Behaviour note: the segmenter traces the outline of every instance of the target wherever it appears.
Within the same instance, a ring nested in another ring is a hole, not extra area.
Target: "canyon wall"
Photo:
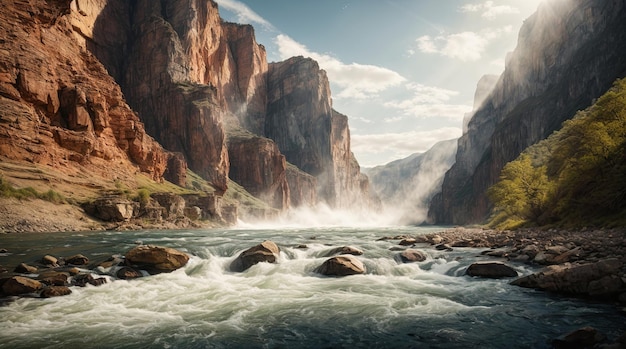
[[[0,142],[1,155],[11,159],[44,164],[77,172],[87,165],[109,177],[129,179],[137,172],[143,172],[155,180],[162,181],[164,177],[181,186],[187,183],[187,167],[207,181],[222,195],[228,189],[229,177],[274,209],[286,210],[294,206],[313,206],[321,200],[333,207],[348,207],[357,202],[367,205],[370,201],[368,183],[350,149],[350,137],[347,117],[333,110],[328,79],[315,61],[299,57],[268,65],[264,46],[257,44],[252,26],[222,22],[216,2],[209,0],[70,0],[60,1],[26,0],[16,2],[2,11],[1,33],[4,43],[0,58],[0,93],[2,106]]]
[[[527,147],[545,138],[560,127],[563,121],[573,116],[575,112],[588,106],[611,86],[615,79],[626,75],[626,7],[623,1],[605,0],[553,0],[541,4],[537,12],[525,21],[520,31],[517,48],[507,57],[505,70],[498,81],[493,91],[469,121],[467,132],[459,139],[456,162],[445,176],[441,194],[430,206],[429,221],[440,224],[465,224],[482,222],[487,216],[491,207],[485,191],[496,182],[504,165],[515,158]]]
[[[47,166],[70,175],[92,176],[108,179],[132,180],[137,173],[142,172],[156,181],[162,181],[168,163],[175,155],[166,151],[146,133],[144,125],[134,111],[126,104],[119,86],[100,61],[86,49],[84,36],[75,18],[88,17],[79,12],[74,1],[44,2],[46,1],[14,1],[4,5],[0,13],[0,36],[2,43],[0,56],[0,156],[7,160]]]

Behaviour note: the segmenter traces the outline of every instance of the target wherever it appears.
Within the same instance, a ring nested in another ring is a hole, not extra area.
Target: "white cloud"
[[[493,20],[497,17],[504,14],[519,14],[520,10],[514,7],[506,5],[494,5],[494,1],[486,1],[482,3],[466,4],[460,7],[461,12],[482,12],[481,16],[489,20]]]
[[[216,1],[221,9],[224,9],[234,13],[237,17],[237,22],[241,23],[252,24],[258,24],[269,30],[275,30],[271,23],[270,23],[251,9],[245,4],[235,0],[216,0]]]
[[[495,39],[499,37],[504,33],[510,33],[513,27],[509,25],[499,29],[488,28],[478,33],[469,31],[446,35],[441,35],[434,38],[428,35],[422,36],[416,40],[419,50],[424,53],[433,54],[438,54],[463,61],[476,61],[480,59],[490,43]]]
[[[341,88],[341,91],[333,94],[335,98],[346,98],[363,99],[375,96],[380,92],[404,82],[406,79],[396,72],[386,68],[372,65],[365,65],[357,63],[353,63],[347,64],[332,56],[327,54],[322,54],[310,51],[307,47],[301,44],[284,34],[281,34],[276,37],[276,41],[281,59],[286,59],[295,56],[302,56],[309,57],[317,61],[321,68],[325,70],[333,83]]]
[[[462,133],[461,128],[451,127],[445,127],[428,131],[412,131],[401,133],[368,134],[364,135],[351,135],[351,147],[355,154],[369,155],[373,155],[385,153],[391,153],[393,158],[403,158],[417,152],[423,152],[428,150],[436,143],[444,139],[450,139],[460,137]]]
[[[453,104],[446,103],[459,92],[440,88],[427,86],[420,84],[410,83],[405,86],[412,93],[412,97],[404,100],[395,100],[384,103],[384,106],[391,108],[400,110],[403,115],[408,117],[423,118],[437,117],[438,118],[445,118],[453,120],[462,120],[464,114],[472,109],[471,105]],[[385,119],[388,122],[400,121],[399,116]]]

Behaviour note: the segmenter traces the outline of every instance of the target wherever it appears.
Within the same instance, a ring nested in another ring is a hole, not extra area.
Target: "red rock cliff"
[[[145,132],[143,123],[125,102],[119,87],[98,59],[88,51],[80,26],[75,25],[76,18],[85,17],[77,8],[75,2],[30,0],[4,3],[0,12],[0,39],[2,44],[0,54],[0,156],[6,159],[50,166],[67,173],[84,172],[105,178],[131,178],[138,169],[158,181],[162,180],[170,155]]]

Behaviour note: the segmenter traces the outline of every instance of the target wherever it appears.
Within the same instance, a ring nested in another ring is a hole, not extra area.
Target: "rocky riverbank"
[[[516,263],[525,263],[544,268],[536,273],[514,280],[512,284],[524,287],[529,287],[562,294],[587,297],[608,301],[619,301],[622,305],[626,305],[626,230],[621,229],[603,230],[585,229],[577,231],[531,229],[527,230],[503,231],[480,229],[455,228],[439,232],[415,237],[405,236],[386,237],[382,239],[400,239],[400,245],[427,243],[439,250],[449,250],[457,248],[485,248],[482,255]]]

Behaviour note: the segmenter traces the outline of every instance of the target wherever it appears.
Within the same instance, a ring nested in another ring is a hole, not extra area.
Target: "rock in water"
[[[47,287],[41,292],[40,296],[43,298],[47,298],[63,296],[71,294],[73,292],[66,286],[49,286],[51,287]]]
[[[556,349],[589,348],[593,348],[605,338],[600,332],[594,328],[590,327],[583,327],[567,334],[552,341],[552,347]]]
[[[422,252],[417,250],[411,249],[407,249],[400,253],[398,256],[402,263],[420,262],[426,260],[427,256]]]
[[[501,262],[478,262],[470,265],[466,271],[466,275],[488,278],[518,277],[518,273],[514,269],[507,265]]]
[[[29,278],[18,276],[14,276],[7,280],[2,286],[2,291],[7,295],[12,296],[30,293],[37,291],[44,286],[38,281]]]
[[[230,270],[234,272],[242,272],[254,265],[260,262],[264,262],[275,263],[280,251],[279,247],[274,242],[266,240],[260,244],[249,249],[241,253],[230,265]]]
[[[338,255],[348,254],[351,255],[362,255],[363,251],[357,248],[350,246],[342,246],[344,247],[339,247],[331,250],[323,255],[327,257]]]
[[[158,272],[169,272],[183,267],[189,261],[189,256],[182,252],[172,248],[149,245],[142,245],[134,248],[127,253],[125,257],[128,262],[146,269],[155,270]]]
[[[332,276],[345,276],[365,273],[365,267],[361,261],[354,257],[350,255],[344,255],[331,258],[327,260],[319,267],[314,271],[323,275]]]
[[[14,270],[14,272],[18,273],[29,274],[36,273],[38,269],[36,267],[28,265],[24,263],[20,263]]]
[[[67,264],[78,265],[85,265],[89,263],[89,259],[85,256],[81,254],[79,254],[66,258],[66,262]]]
[[[521,278],[516,280],[510,284],[528,288],[533,288],[555,292],[582,295],[607,295],[615,293],[619,293],[622,286],[622,281],[618,277],[619,285],[612,282],[605,282],[607,276],[612,280],[611,276],[616,275],[622,267],[622,263],[617,259],[607,259],[596,263],[576,265],[555,265],[547,267],[541,271]],[[612,288],[601,289],[608,286]]]

